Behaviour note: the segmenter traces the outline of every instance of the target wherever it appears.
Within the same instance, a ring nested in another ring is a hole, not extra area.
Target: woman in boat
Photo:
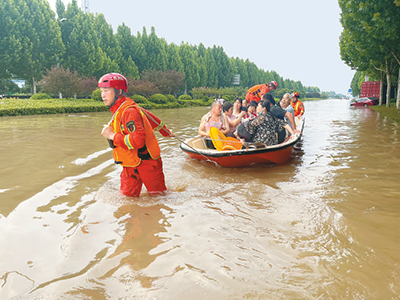
[[[233,115],[234,115],[238,117],[241,112],[243,111],[242,106],[242,100],[241,98],[237,98],[234,100],[233,107]]]
[[[201,136],[205,137],[209,137],[209,132],[211,127],[215,127],[220,130],[224,135],[228,134],[230,129],[229,124],[229,123],[226,116],[222,113],[222,106],[220,101],[216,100],[212,103],[210,112],[203,116],[201,120],[198,132]]]
[[[234,114],[234,109],[235,105],[238,106],[238,105],[232,103],[227,101],[223,103],[223,108],[224,114],[227,118],[229,125],[230,129],[227,135],[228,136],[233,136],[233,132],[235,131],[237,126],[241,123],[242,119],[247,113],[244,111],[241,112],[237,115]],[[235,103],[238,102],[238,101],[235,101]],[[241,104],[240,99],[239,101]]]
[[[262,100],[258,103],[261,114],[256,118],[247,122],[243,123],[243,125],[248,133],[252,136],[251,142],[258,142],[266,144],[267,146],[272,145],[278,144],[278,140],[277,133],[279,131],[279,127],[282,126],[293,136],[294,132],[290,126],[285,122],[281,120],[274,117],[270,111],[270,104],[268,100]]]

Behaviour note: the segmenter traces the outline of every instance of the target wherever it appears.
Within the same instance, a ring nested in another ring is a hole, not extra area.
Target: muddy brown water
[[[118,195],[120,168],[113,163],[106,141],[100,134],[101,128],[110,118],[110,113],[9,117],[0,117],[0,299],[400,299],[400,126],[369,109],[350,109],[348,101],[338,100],[305,102],[306,120],[303,139],[297,144],[289,163],[279,166],[258,166],[228,169],[189,159],[179,148],[179,141],[159,136],[169,194],[162,196],[149,196],[144,188],[139,200]],[[154,111],[183,140],[196,134],[200,118],[208,108],[187,108]]]

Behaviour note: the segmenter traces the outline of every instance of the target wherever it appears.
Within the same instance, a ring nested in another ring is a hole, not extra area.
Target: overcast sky
[[[323,91],[334,91],[338,93],[346,94],[350,86],[354,73],[340,58],[339,39],[342,29],[340,22],[340,10],[337,0],[259,0],[237,1],[204,0],[197,2],[185,0],[148,0],[144,1],[130,0],[89,0],[89,12],[102,13],[114,30],[124,22],[135,36],[145,26],[148,33],[154,25],[158,37],[179,45],[184,42],[194,45],[202,43],[207,47],[222,46],[228,57],[237,57],[254,62],[261,69],[275,71],[285,79],[300,81],[306,86],[317,86]],[[54,11],[56,0],[48,0]],[[66,5],[71,0],[63,0]],[[81,6],[81,0],[77,3]]]

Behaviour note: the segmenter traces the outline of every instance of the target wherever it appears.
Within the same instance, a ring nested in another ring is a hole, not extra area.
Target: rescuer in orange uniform
[[[247,93],[245,98],[248,102],[249,103],[254,100],[258,102],[260,101],[262,96],[265,94],[269,93],[273,88],[274,91],[278,87],[278,83],[275,81],[271,81],[269,84],[265,83],[265,84],[256,85],[250,88]]]
[[[113,157],[116,163],[122,165],[120,192],[127,196],[139,197],[143,183],[146,187],[149,194],[160,194],[167,190],[165,182],[159,145],[152,129],[159,130],[163,136],[174,136],[173,132],[168,130],[157,117],[139,106],[131,99],[124,96],[128,87],[126,78],[120,74],[116,73],[110,73],[101,77],[98,83],[103,101],[110,109],[113,115],[108,125],[105,124],[101,134],[109,140],[110,145],[113,149]]]
[[[299,99],[300,96],[298,92],[293,92],[291,96],[292,96],[291,106],[292,106],[294,110],[295,116],[300,116],[304,114],[305,110],[304,105]]]

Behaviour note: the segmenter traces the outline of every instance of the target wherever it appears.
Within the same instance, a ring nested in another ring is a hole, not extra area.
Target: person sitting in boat
[[[233,115],[237,116],[237,118],[242,111],[243,111],[242,108],[242,99],[240,98],[236,98],[233,103]]]
[[[249,102],[245,99],[243,99],[242,102],[242,108],[241,109],[247,112],[247,107]]]
[[[246,122],[247,121],[255,118],[257,115],[256,111],[258,103],[255,101],[251,101],[248,105],[247,110],[247,114],[244,118]]]
[[[299,99],[300,96],[298,92],[294,92],[293,94],[292,92],[292,99],[291,106],[293,107],[295,114],[296,117],[299,116],[303,115],[305,111],[304,105]]]
[[[227,118],[229,125],[230,129],[228,134],[225,136],[233,136],[233,132],[235,131],[237,126],[241,123],[243,117],[247,115],[248,114],[244,111],[240,112],[238,116],[233,114],[234,110],[234,106],[235,105],[230,102],[226,101],[223,105],[223,108],[224,114]]]
[[[291,105],[291,98],[292,98],[290,94],[289,93],[285,93],[287,94],[284,94],[280,101],[280,107],[288,111],[292,114],[294,120],[294,110],[292,106]],[[284,118],[285,122],[289,123],[290,127],[291,126],[288,118],[285,116]]]
[[[229,123],[226,116],[222,113],[222,105],[220,101],[216,100],[212,103],[210,112],[203,116],[200,123],[199,129],[198,131],[199,135],[204,137],[209,138],[209,132],[211,127],[215,127],[220,130],[224,135],[228,134],[230,129],[229,124]]]
[[[292,136],[294,132],[290,126],[285,122],[279,119],[276,119],[270,111],[270,102],[266,100],[262,100],[258,103],[261,114],[254,119],[239,125],[244,127],[245,131],[251,136],[250,142],[254,143],[258,142],[263,143],[268,146],[278,144],[277,132],[281,129],[278,127],[282,127],[289,131]],[[239,136],[241,141],[244,142],[244,140]]]
[[[262,98],[264,100],[265,100],[269,101],[271,106],[270,110],[274,117],[283,121],[285,117],[287,117],[289,121],[290,127],[293,128],[294,132],[297,132],[301,134],[301,132],[297,130],[296,131],[296,127],[294,119],[292,114],[284,109],[276,105],[276,103],[272,95],[270,94],[264,94]],[[287,134],[284,130],[282,130],[278,132],[279,138],[278,136],[279,144],[283,142]]]

